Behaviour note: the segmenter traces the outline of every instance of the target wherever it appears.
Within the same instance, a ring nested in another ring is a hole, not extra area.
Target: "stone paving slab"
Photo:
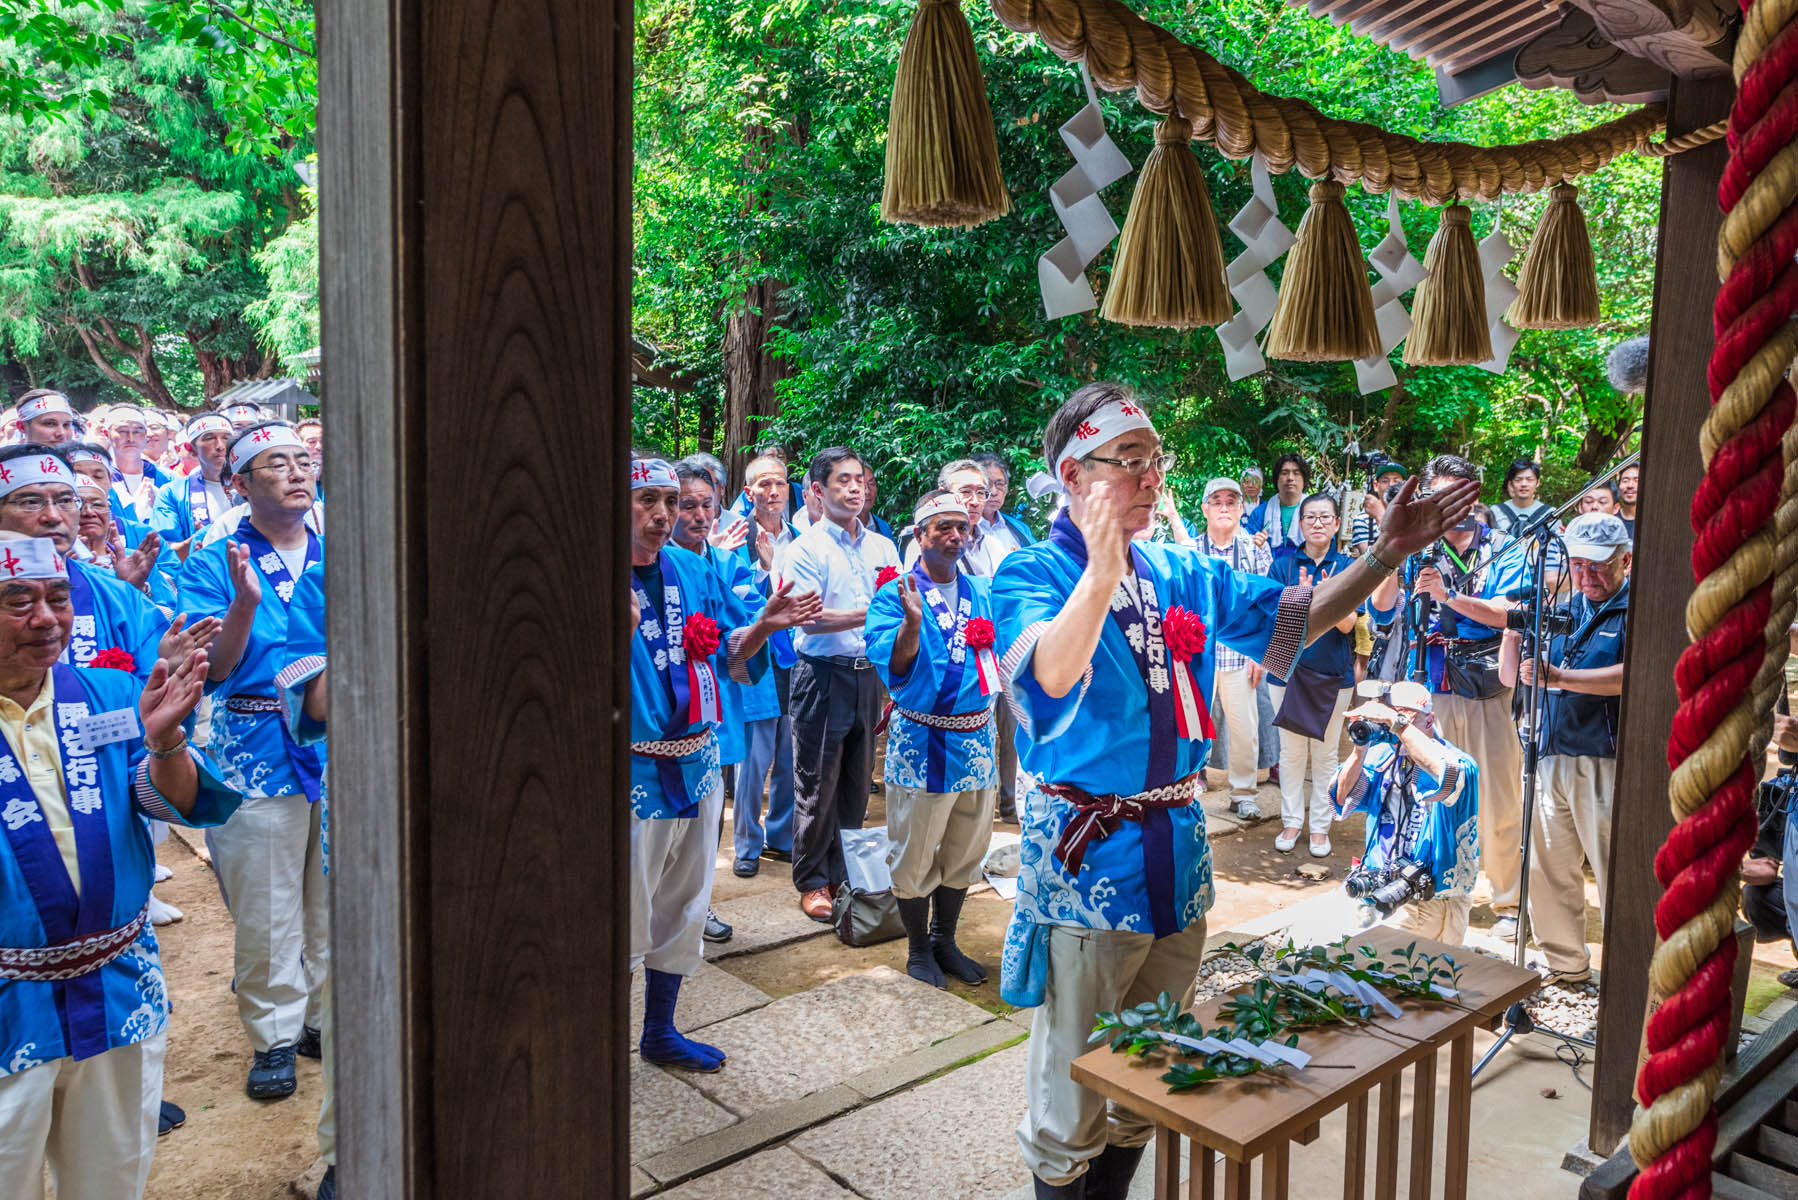
[[[634,1161],[643,1161],[670,1147],[734,1124],[737,1116],[704,1096],[684,1080],[697,1077],[685,1072],[675,1073],[647,1063],[633,1055],[630,1068],[631,1122],[631,1152]]]
[[[862,975],[848,976],[707,1027],[705,1040],[730,1056],[726,1069],[715,1075],[694,1077],[692,1085],[737,1114],[744,1115],[815,1092],[994,1018],[978,1007],[884,966]]]
[[[862,1195],[887,1200],[932,1200],[951,1196],[967,1200],[1005,1196],[1031,1182],[1012,1133],[1025,1106],[1024,1081],[1026,1046],[1020,1043],[908,1091],[886,1098],[800,1135],[791,1146]]]
[[[782,1141],[807,1128],[818,1125],[857,1107],[865,1098],[847,1085],[838,1085],[796,1100],[761,1109],[735,1124],[682,1143],[637,1164],[647,1174],[666,1184],[692,1179]]]
[[[630,1196],[634,1199],[647,1194],[655,1189],[657,1185],[654,1179],[637,1167],[633,1166],[630,1172]]]
[[[676,1008],[675,1025],[680,1032],[687,1033],[769,1003],[772,998],[752,985],[709,963],[702,963],[694,975],[683,982]],[[643,973],[640,969],[632,974],[630,985],[630,1045],[634,1050],[641,1035],[644,1010]]]
[[[790,1149],[780,1147],[766,1151],[662,1193],[669,1200],[840,1200],[856,1200],[855,1193],[845,1190],[823,1172]]]
[[[812,920],[799,909],[799,896],[790,886],[714,903],[713,910],[719,918],[734,927],[734,936],[726,943],[707,943],[704,948],[706,960],[715,961],[831,933],[828,926]]]

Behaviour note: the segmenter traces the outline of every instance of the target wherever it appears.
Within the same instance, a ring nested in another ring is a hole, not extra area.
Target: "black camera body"
[[[1571,632],[1575,625],[1575,619],[1570,607],[1558,606],[1544,610],[1541,615],[1542,629],[1545,634],[1555,636]],[[1506,614],[1506,629],[1532,634],[1536,624],[1536,609],[1534,600],[1513,607]]]
[[[1363,719],[1357,719],[1348,723],[1348,733],[1354,744],[1365,747],[1380,742],[1393,742],[1397,740],[1386,726]]]
[[[1367,487],[1370,491],[1380,470],[1394,461],[1382,451],[1371,451],[1355,456],[1353,460],[1354,467],[1364,472],[1367,480]]]
[[[1344,879],[1344,891],[1351,899],[1364,900],[1371,904],[1382,917],[1388,917],[1413,899],[1426,900],[1433,898],[1436,889],[1433,878],[1427,866],[1413,859],[1396,859],[1389,869],[1382,870],[1357,865]]]

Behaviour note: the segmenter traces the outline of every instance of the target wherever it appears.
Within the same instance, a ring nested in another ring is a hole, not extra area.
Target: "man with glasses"
[[[994,583],[994,603],[1007,700],[1016,710],[1026,788],[1021,874],[1002,961],[1002,998],[1037,1009],[1029,1039],[1027,1109],[1017,1136],[1039,1196],[1123,1200],[1153,1126],[1072,1081],[1066,1064],[1086,1050],[1095,1012],[1128,1008],[1166,992],[1190,1002],[1204,948],[1206,911],[1212,902],[1211,861],[1196,784],[1210,751],[1207,689],[1219,646],[1228,648],[1283,676],[1312,636],[1351,615],[1381,577],[1465,515],[1478,494],[1476,485],[1449,486],[1422,502],[1400,494],[1370,555],[1314,586],[1282,587],[1191,551],[1131,539],[1151,522],[1171,461],[1140,401],[1120,384],[1094,383],[1075,391],[1051,419],[1043,443],[1046,464],[1068,498],[1045,541],[1009,556]]]
[[[183,560],[193,547],[193,538],[232,506],[222,478],[233,433],[232,422],[220,413],[201,413],[188,420],[183,433],[184,442],[196,460],[195,470],[184,480],[161,489],[155,502],[151,525]]]
[[[977,531],[982,538],[996,537],[996,546],[1003,550],[997,557],[1033,543],[1037,540],[1020,518],[1004,509],[1009,492],[1010,468],[1002,457],[990,452],[980,452],[969,457],[984,470],[987,482],[987,497],[977,521]]]
[[[245,1091],[253,1099],[283,1099],[296,1089],[295,1054],[318,1057],[323,983],[328,965],[328,896],[321,864],[319,798],[323,763],[318,747],[297,745],[286,725],[275,682],[287,636],[289,604],[298,581],[311,565],[322,560],[323,540],[305,526],[314,501],[315,477],[309,455],[291,425],[271,420],[250,426],[231,439],[222,475],[248,503],[250,513],[231,536],[190,551],[178,581],[182,603],[192,615],[220,621],[210,654],[209,690],[215,694],[209,748],[225,776],[246,798],[235,817],[207,836],[215,868],[235,923],[234,984],[238,1012],[254,1051]]]
[[[1259,664],[1228,648],[1220,648],[1216,655],[1213,691],[1215,708],[1223,723],[1218,740],[1227,763],[1232,813],[1245,820],[1258,821],[1262,816],[1256,797],[1259,739],[1257,691],[1265,674]],[[1235,571],[1265,577],[1271,564],[1271,553],[1241,527],[1243,503],[1237,482],[1224,476],[1210,480],[1203,490],[1201,507],[1207,524],[1198,545],[1210,557],[1222,560]]]
[[[78,416],[67,396],[53,389],[35,389],[24,394],[17,403],[15,428],[24,442],[47,446],[56,446],[78,439]]]

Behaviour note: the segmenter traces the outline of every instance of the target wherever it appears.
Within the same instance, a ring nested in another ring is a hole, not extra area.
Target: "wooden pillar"
[[[630,92],[632,9],[624,0],[324,0],[320,3],[323,362],[331,387],[329,610],[335,1001],[341,1187],[345,1195],[387,1198],[624,1195],[628,1181],[626,621],[625,455],[629,440]],[[570,504],[570,479],[596,472],[607,504]]]
[[[1633,1087],[1645,1015],[1648,964],[1656,941],[1652,911],[1661,894],[1652,863],[1673,824],[1668,798],[1670,771],[1665,754],[1678,697],[1672,682],[1674,665],[1686,644],[1684,608],[1692,589],[1690,503],[1702,472],[1698,433],[1710,409],[1706,370],[1713,346],[1712,305],[1718,290],[1714,244],[1722,220],[1716,192],[1728,151],[1721,141],[1665,160],[1656,266],[1633,576],[1639,583],[1631,589],[1605,915],[1604,954],[1589,1144],[1598,1155],[1612,1154],[1627,1133],[1634,1108]],[[1734,90],[1730,79],[1686,80],[1672,79],[1668,133],[1681,134],[1726,115]]]

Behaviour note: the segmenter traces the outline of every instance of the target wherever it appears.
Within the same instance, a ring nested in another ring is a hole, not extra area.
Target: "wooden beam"
[[[332,656],[336,1026],[343,1194],[387,1198],[623,1195],[628,1191],[627,834],[626,548],[622,519],[594,522],[557,501],[566,484],[552,447],[574,443],[614,448],[599,469],[614,514],[626,506],[623,452],[629,441],[630,94],[632,7],[623,0],[324,0],[320,3],[323,349],[344,404],[329,471],[334,517],[328,565]]]
[[[1653,860],[1671,827],[1666,751],[1678,698],[1671,682],[1676,659],[1686,645],[1684,607],[1692,589],[1690,501],[1702,473],[1698,435],[1710,407],[1705,371],[1714,342],[1710,314],[1717,291],[1715,244],[1721,218],[1716,191],[1728,150],[1722,142],[1665,158],[1643,437],[1642,473],[1633,576],[1667,585],[1632,588],[1628,627],[1605,915],[1604,954],[1589,1144],[1595,1153],[1609,1156],[1627,1133],[1634,1108],[1633,1088],[1647,1000],[1647,969],[1655,942],[1653,910],[1662,890],[1653,873]],[[1734,91],[1731,80],[1674,80],[1669,97],[1669,132],[1677,135],[1725,116]]]

